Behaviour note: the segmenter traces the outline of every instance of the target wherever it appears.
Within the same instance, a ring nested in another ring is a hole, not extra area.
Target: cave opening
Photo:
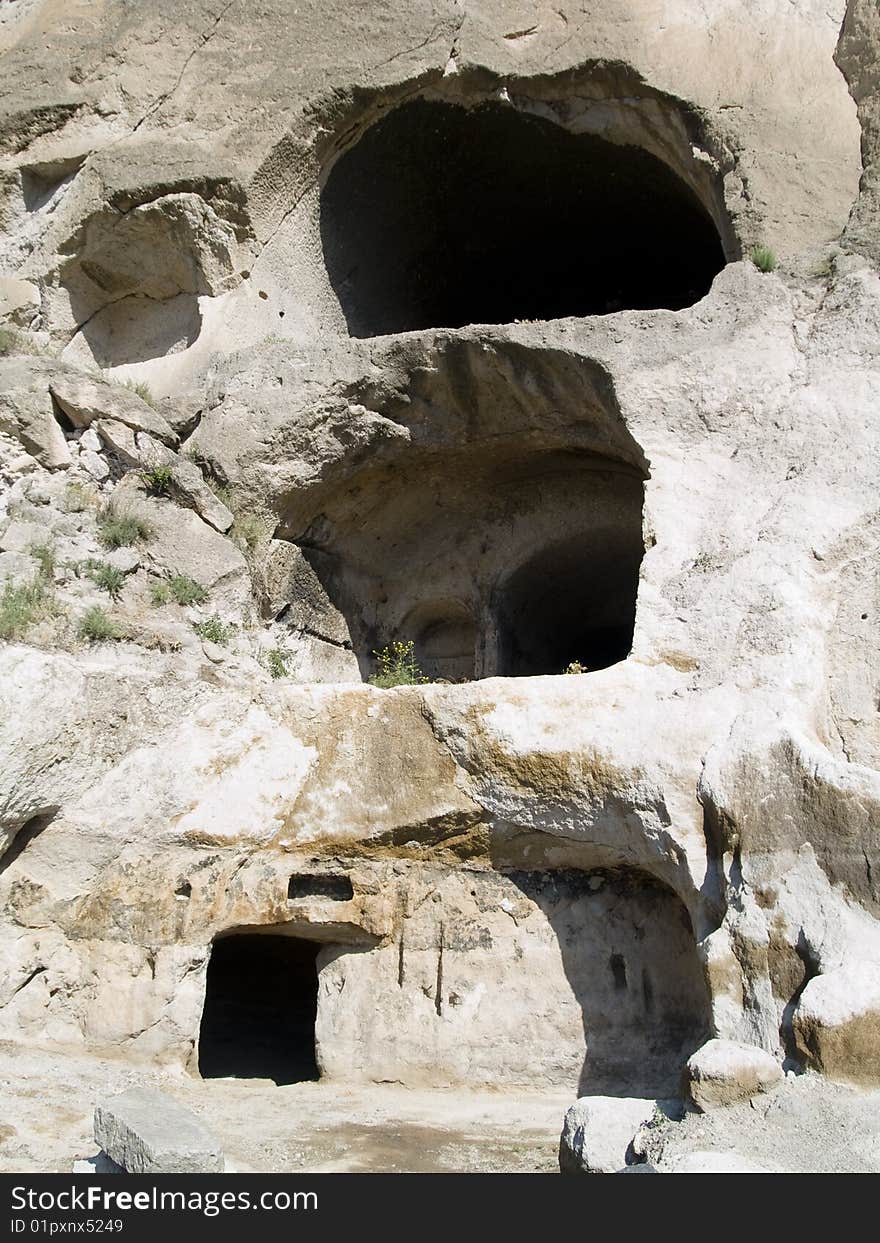
[[[321,238],[328,276],[353,337],[366,337],[419,329],[603,314],[624,309],[684,308],[704,297],[726,260],[717,226],[693,189],[659,157],[638,146],[617,144],[589,133],[573,133],[552,121],[497,102],[471,107],[421,99],[400,106],[370,128],[332,166],[321,194]]]
[[[199,1038],[199,1071],[203,1078],[268,1078],[280,1085],[319,1078],[315,1049],[315,1025],[317,1010],[317,981],[316,958],[320,944],[291,937],[256,933],[236,933],[215,939],[208,964],[205,999]]]
[[[498,610],[498,673],[502,676],[534,676],[564,673],[568,669],[585,672],[602,670],[627,658],[631,650],[634,632],[639,572],[643,551],[640,522],[631,521],[624,527],[596,528],[538,550],[510,576],[501,589]]]

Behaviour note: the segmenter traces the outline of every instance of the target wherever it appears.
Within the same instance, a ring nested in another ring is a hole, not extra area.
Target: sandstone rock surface
[[[696,1107],[704,1112],[712,1108],[726,1106],[749,1098],[757,1093],[766,1092],[783,1080],[783,1071],[777,1061],[762,1049],[729,1041],[716,1039],[708,1042],[688,1059],[686,1070],[689,1094]]]
[[[868,963],[852,963],[811,980],[803,991],[794,1014],[793,1025],[799,1052],[807,1065],[837,1080],[875,1087],[880,1083],[880,965]]]

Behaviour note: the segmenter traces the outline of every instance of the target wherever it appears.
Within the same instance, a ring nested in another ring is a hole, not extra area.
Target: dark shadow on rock
[[[633,869],[509,871],[505,874],[545,915],[558,940],[564,970],[582,1011],[586,1054],[577,1086],[577,1095],[673,1097],[679,1093],[681,1072],[687,1057],[709,1037],[709,998],[688,912],[673,891],[644,872]]]
[[[16,833],[7,849],[0,858],[0,874],[4,873],[21,855],[26,849],[28,845],[52,823],[60,811],[60,807],[52,807],[30,818]]]

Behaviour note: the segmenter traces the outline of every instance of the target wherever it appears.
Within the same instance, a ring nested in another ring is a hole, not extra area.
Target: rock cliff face
[[[413,0],[405,5],[223,0],[17,0],[0,10],[0,508],[0,1037],[225,1072],[438,1084],[545,1086],[647,1098],[675,1094],[687,1059],[709,1039],[737,1042],[848,1082],[877,1083],[880,1030],[880,617],[878,184],[880,23],[869,0],[638,0]],[[371,685],[378,650],[409,641],[425,680],[387,690]]]

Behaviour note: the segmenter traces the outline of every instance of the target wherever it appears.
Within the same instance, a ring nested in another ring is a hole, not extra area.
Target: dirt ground
[[[29,1050],[22,1046],[1,1044],[0,1061],[0,1172],[68,1172],[76,1159],[93,1157],[98,1149],[91,1135],[95,1102],[135,1084],[158,1086],[198,1114],[221,1141],[229,1170],[243,1172],[556,1172],[559,1135],[571,1094],[406,1089],[398,1085],[343,1085],[309,1082],[279,1087],[267,1080],[199,1080],[181,1072],[157,1070],[108,1059]]]
[[[408,1089],[396,1084],[346,1084],[307,1082],[278,1087],[269,1080],[199,1079],[180,1071],[149,1068],[114,1059],[30,1049],[2,1042],[0,1056],[0,1173],[70,1172],[74,1162],[97,1155],[91,1124],[95,1103],[134,1084],[157,1086],[196,1113],[220,1140],[230,1172],[480,1172],[555,1173],[560,1132],[570,1093]],[[653,1158],[663,1170],[673,1170],[677,1159],[688,1153],[726,1154],[745,1159],[770,1172],[880,1172],[880,1091],[865,1092],[833,1084],[815,1075],[791,1076],[770,1094],[705,1115],[690,1113],[682,1122],[664,1124],[654,1134]]]

